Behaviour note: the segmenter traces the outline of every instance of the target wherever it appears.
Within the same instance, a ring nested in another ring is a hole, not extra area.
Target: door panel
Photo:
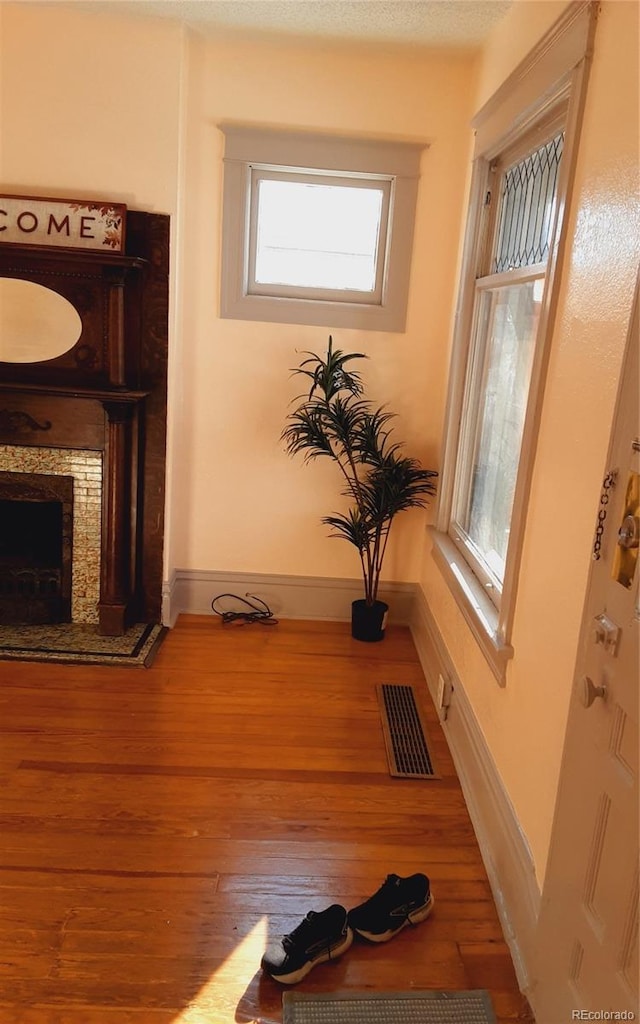
[[[581,1010],[638,1015],[638,673],[640,663],[637,552],[634,533],[637,525],[628,521],[636,506],[633,474],[640,473],[640,417],[638,339],[638,302],[636,297],[606,472],[615,471],[598,560],[593,563],[585,606],[580,649],[570,711],[549,864],[544,888],[538,936],[538,960],[534,1003],[540,1024],[563,1024],[574,1019],[572,1012]]]

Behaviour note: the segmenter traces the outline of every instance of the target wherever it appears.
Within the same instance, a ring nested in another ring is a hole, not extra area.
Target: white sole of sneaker
[[[313,968],[322,963],[332,961],[338,958],[349,949],[353,942],[354,936],[353,931],[348,926],[344,941],[305,964],[296,971],[285,975],[279,975],[269,972],[272,978],[282,984],[291,985],[295,984],[302,980]]]
[[[381,933],[373,933],[355,928],[357,934],[374,943],[382,943],[388,941],[409,925],[417,924],[427,919],[431,913],[435,901],[433,895],[431,894],[428,901],[423,907],[419,908],[408,915],[398,928]]]

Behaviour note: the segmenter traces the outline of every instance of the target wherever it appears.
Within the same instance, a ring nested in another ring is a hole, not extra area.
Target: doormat
[[[97,625],[80,623],[59,623],[57,624],[18,626],[0,626],[0,660],[39,661],[49,662],[144,667],[150,666],[167,631],[165,627],[155,624],[137,624],[131,627],[121,636],[100,636]]]
[[[488,992],[484,990],[463,991],[422,991],[375,993],[357,992],[338,995],[330,993],[317,994],[294,992],[287,992],[283,994],[284,1024],[497,1024]]]

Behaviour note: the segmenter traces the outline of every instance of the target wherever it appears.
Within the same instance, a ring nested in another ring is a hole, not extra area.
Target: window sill
[[[462,558],[458,549],[448,535],[432,527],[429,530],[433,540],[433,551],[434,559],[445,579],[462,613],[499,684],[505,686],[507,665],[514,653],[513,647],[502,639],[499,634],[499,613],[475,576]]]
[[[270,323],[285,323],[340,328],[402,333],[406,330],[405,312],[383,306],[354,302],[283,297],[243,293],[240,286],[233,294],[224,288],[221,294],[220,316],[224,319],[237,319]]]

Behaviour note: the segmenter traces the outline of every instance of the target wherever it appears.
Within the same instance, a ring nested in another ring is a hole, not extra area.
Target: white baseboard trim
[[[431,694],[437,706],[438,675],[442,675],[453,687],[451,701],[443,727],[459,778],[487,872],[506,940],[509,946],[521,991],[528,995],[533,985],[535,939],[541,896],[531,851],[471,705],[422,590],[417,586],[411,626],[413,636]]]
[[[162,588],[162,624],[170,628],[174,626],[179,613],[176,597],[176,593],[177,576],[175,570],[172,571],[168,580],[163,581]]]
[[[163,623],[173,627],[179,614],[212,614],[211,602],[218,594],[231,593],[242,597],[249,593],[264,600],[276,618],[311,619],[334,621],[351,621],[351,602],[363,596],[362,581],[349,579],[177,569],[163,587]],[[389,604],[389,622],[407,625],[411,619],[416,583],[381,583],[379,598]]]

